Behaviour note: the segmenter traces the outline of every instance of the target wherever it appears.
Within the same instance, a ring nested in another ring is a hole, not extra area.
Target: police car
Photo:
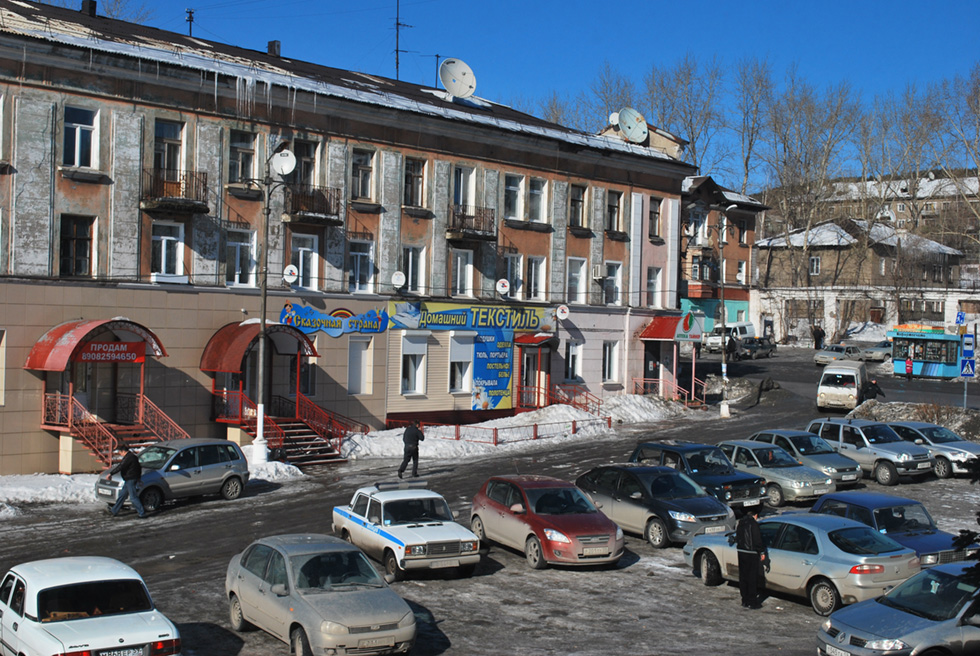
[[[455,568],[460,576],[470,576],[480,560],[479,538],[469,530],[456,523],[449,505],[442,496],[428,489],[425,481],[400,482],[380,482],[357,490],[348,506],[336,506],[333,510],[333,531],[383,563],[386,575],[390,580],[403,580],[406,570],[423,569]]]

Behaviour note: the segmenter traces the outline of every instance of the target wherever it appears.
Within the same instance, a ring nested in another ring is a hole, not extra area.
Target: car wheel
[[[937,477],[942,478],[948,478],[952,476],[952,467],[950,461],[942,457],[937,457],[935,461],[934,470]]]
[[[486,539],[484,527],[482,520],[479,515],[474,515],[471,521],[471,531],[482,541]]]
[[[231,628],[237,632],[243,632],[253,628],[250,622],[244,619],[239,598],[233,594],[230,599],[230,604],[229,611]]]
[[[342,539],[347,542],[351,544],[353,544],[352,538],[348,530],[347,529],[343,529],[341,536]]]
[[[399,567],[396,556],[390,549],[385,552],[384,561],[385,571],[386,575],[391,577],[395,581],[402,581],[405,576],[404,570]]]
[[[670,546],[670,540],[667,528],[662,520],[658,517],[653,517],[647,523],[645,529],[644,536],[651,546],[656,549],[662,549]]]
[[[305,631],[301,628],[298,627],[293,629],[290,635],[290,643],[293,656],[313,656]]]
[[[887,461],[880,461],[875,465],[874,472],[874,477],[879,484],[886,486],[896,485],[898,481],[898,476],[896,467],[891,463]]]
[[[545,568],[547,564],[543,555],[542,545],[536,536],[532,536],[527,539],[525,546],[525,555],[528,565],[533,569],[539,570]]]
[[[157,487],[152,487],[143,491],[140,495],[140,501],[143,507],[146,512],[153,512],[159,509],[162,504],[163,498],[162,492]]]
[[[716,557],[711,551],[703,550],[699,560],[699,568],[700,576],[705,586],[716,586],[721,584],[723,579],[721,573],[720,566]]]
[[[237,477],[231,477],[225,481],[221,488],[221,496],[226,500],[234,500],[240,497],[243,489],[242,481]]]
[[[824,579],[820,579],[810,585],[809,592],[809,599],[814,610],[818,615],[827,616],[837,610],[841,605],[841,598],[839,593],[832,583]]]
[[[766,493],[767,497],[766,500],[767,504],[772,507],[780,507],[785,503],[784,495],[779,485],[771,484],[767,486]]]

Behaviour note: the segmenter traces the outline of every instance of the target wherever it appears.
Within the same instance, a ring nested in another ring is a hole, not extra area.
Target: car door
[[[8,573],[0,587],[0,653],[4,656],[15,656],[20,653],[22,646],[18,632],[23,618],[23,607],[25,596],[25,583],[12,573]],[[15,590],[20,591],[15,596]]]
[[[344,519],[344,527],[347,531],[352,543],[369,552],[366,544],[368,531],[366,527],[367,521],[368,506],[370,498],[367,494],[357,493],[349,510],[350,517]]]
[[[600,507],[603,513],[612,520],[618,523],[615,517],[617,510],[618,483],[621,475],[617,470],[608,468],[598,468],[588,476],[582,478],[582,488],[592,499],[595,504]]]
[[[198,447],[198,465],[201,471],[198,478],[197,494],[214,494],[220,491],[223,482],[232,465],[220,445],[203,445]]]
[[[238,597],[241,603],[243,616],[250,622],[263,629],[271,632],[272,618],[268,616],[268,606],[265,600],[266,596],[271,593],[265,580],[268,564],[273,551],[271,547],[261,544],[255,544],[243,555],[237,576]]]
[[[370,497],[368,500],[367,513],[364,519],[365,523],[363,527],[362,538],[362,548],[369,554],[380,560],[383,556],[385,545],[385,539],[382,535],[383,529],[382,521],[383,513],[382,503],[376,498]]]
[[[794,444],[790,440],[783,436],[777,435],[772,442],[777,446],[782,448],[799,461],[802,457]]]
[[[265,576],[266,593],[261,597],[262,611],[269,621],[268,632],[283,638],[288,637],[290,621],[293,617],[293,603],[290,596],[291,588],[288,580],[285,556],[277,550],[272,550]],[[280,584],[285,586],[286,594],[280,595],[272,591],[272,587]]]
[[[172,497],[176,498],[189,496],[200,493],[195,491],[199,483],[201,471],[197,460],[198,450],[197,446],[188,446],[178,451],[166,465],[163,475],[167,483]]]
[[[529,528],[528,516],[531,512],[526,495],[520,487],[508,482],[509,492],[509,505],[500,517],[499,530],[501,543],[509,545],[514,548],[523,550],[525,541]],[[511,509],[518,504],[523,507],[523,511],[515,511]]]
[[[610,518],[622,528],[641,535],[645,530],[647,518],[650,512],[649,508],[650,500],[648,492],[638,478],[630,472],[623,472],[617,484],[617,490],[614,496],[614,516]]]
[[[726,453],[733,462],[738,470],[764,478],[766,478],[766,472],[758,462],[753,451],[743,447],[736,447],[733,457],[726,452]]]
[[[858,462],[864,470],[869,471],[873,469],[875,456],[872,451],[867,445],[863,435],[859,429],[855,427],[847,425],[840,425],[841,433],[839,452],[844,455]]]
[[[523,505],[525,501],[517,491],[517,487],[507,481],[495,480],[488,483],[486,496],[487,500],[486,508],[481,514],[484,526],[484,531],[489,539],[510,546],[514,546],[512,535],[514,534],[518,524],[523,524],[523,520],[518,520],[511,508],[514,504],[519,503]],[[523,539],[519,547],[523,548]]]
[[[766,575],[766,584],[768,588],[798,595],[803,593],[811,572],[817,564],[820,558],[818,542],[815,534],[807,528],[787,523],[775,543],[769,549],[771,564],[770,570]]]

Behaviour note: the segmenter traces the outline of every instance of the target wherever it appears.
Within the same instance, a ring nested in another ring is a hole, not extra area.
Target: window
[[[746,267],[747,263],[744,261],[737,261],[737,270],[736,279],[739,283],[743,284],[747,284],[746,277]]]
[[[347,390],[349,395],[357,395],[370,394],[372,389],[371,366],[371,338],[367,337],[352,335],[349,340],[348,365],[348,379]]]
[[[5,404],[5,383],[6,361],[6,331],[0,328],[0,408]]]
[[[251,133],[232,129],[230,141],[229,170],[229,183],[235,183],[244,182],[255,177],[254,169],[255,155],[255,135]]]
[[[618,378],[618,365],[617,361],[618,347],[618,342],[612,341],[604,341],[602,348],[602,382],[615,382]]]
[[[883,276],[887,274],[887,259],[881,256],[879,263],[879,274]]]
[[[451,296],[473,296],[473,286],[472,282],[473,274],[472,270],[473,266],[473,252],[469,250],[464,250],[452,249],[452,265],[450,291]]]
[[[621,231],[621,211],[622,193],[610,190],[607,194],[607,205],[605,227],[605,231]]]
[[[453,331],[450,337],[450,344],[449,355],[450,359],[449,382],[449,393],[469,392],[472,387],[472,365],[474,357],[474,344],[475,334]]]
[[[820,275],[820,256],[813,256],[809,258],[809,275]]]
[[[622,264],[615,262],[606,262],[605,266],[606,272],[606,276],[604,281],[604,302],[608,305],[618,305],[622,304],[622,285],[621,276]]]
[[[531,222],[543,223],[547,221],[547,215],[546,211],[547,201],[547,184],[545,180],[536,178],[531,178],[529,184],[528,213],[528,217]]]
[[[471,208],[475,207],[475,171],[472,167],[459,166],[454,167],[453,182],[453,196],[454,204],[462,207]]]
[[[521,299],[523,291],[522,269],[523,257],[518,254],[509,254],[505,256],[505,277],[510,284],[510,290],[506,297],[512,299]]]
[[[316,186],[316,157],[317,145],[315,142],[298,140],[293,143],[293,151],[296,158],[296,166],[291,176],[292,181],[296,184],[311,186]]]
[[[406,280],[404,291],[410,293],[417,294],[421,293],[424,280],[424,248],[416,246],[404,246],[402,249],[402,260],[400,264],[400,270],[405,274]]]
[[[655,239],[660,238],[661,234],[660,217],[660,209],[661,199],[651,196],[649,199],[648,236]]]
[[[566,294],[566,300],[570,303],[574,303],[583,304],[587,302],[587,294],[588,282],[586,278],[586,260],[581,258],[568,258],[567,265]]]
[[[528,257],[526,293],[528,299],[542,301],[546,300],[546,259],[542,257]]]
[[[504,187],[504,218],[511,220],[523,220],[523,215],[522,199],[523,195],[523,176],[515,175],[506,175]]]
[[[425,390],[424,372],[428,333],[412,333],[403,330],[402,340],[401,394],[424,394]]]
[[[316,395],[316,372],[317,368],[314,363],[307,357],[302,357],[299,364],[299,390],[301,394],[309,397]],[[297,355],[292,355],[289,361],[289,372],[296,372],[296,361]],[[289,392],[289,396],[295,396],[295,389],[291,388]]]
[[[317,236],[313,235],[299,234],[294,233],[291,237],[291,264],[298,269],[298,278],[295,284],[299,287],[316,290],[318,281],[318,259]]]
[[[897,206],[897,211],[900,212],[904,212],[906,211],[906,207],[904,203],[898,203]]]
[[[646,284],[647,290],[646,306],[650,307],[660,307],[661,293],[661,277],[662,269],[659,267],[647,267],[647,280]]]
[[[63,161],[65,166],[76,167],[96,168],[98,164],[96,156],[97,151],[96,128],[97,111],[65,106],[64,112],[64,148]]]
[[[586,216],[586,187],[578,185],[571,185],[570,189],[569,210],[569,225],[572,227],[587,227]]]
[[[93,245],[94,217],[64,214],[61,219],[60,258],[60,277],[90,277],[94,275],[93,258]]]
[[[425,160],[413,158],[405,158],[405,172],[403,205],[413,207],[425,207],[424,194],[424,182]]]
[[[375,267],[373,258],[374,248],[374,242],[365,242],[351,241],[349,245],[350,260],[349,291],[353,293],[373,293]]]
[[[354,149],[352,159],[351,198],[355,200],[367,200],[369,201],[373,199],[373,161],[374,153],[371,151]]]
[[[183,123],[161,120],[156,120],[155,125],[154,168],[158,170],[176,172],[182,169],[182,139]],[[178,178],[165,177],[166,181],[172,179],[177,180]]]
[[[691,261],[691,275],[690,279],[693,281],[698,281],[702,279],[702,265],[700,256],[692,256]]]
[[[747,237],[748,233],[747,224],[746,220],[742,219],[737,220],[738,239],[738,243],[743,245],[747,243]]]
[[[574,341],[567,341],[565,347],[565,381],[570,382],[579,382],[582,378],[582,353],[583,343]]]
[[[254,284],[253,277],[255,262],[253,255],[253,233],[249,231],[235,230],[229,230],[227,236],[226,259],[226,283],[230,286],[250,286]]]
[[[152,225],[151,266],[151,280],[164,279],[182,276],[183,272],[183,241],[184,225],[179,223],[156,221]]]

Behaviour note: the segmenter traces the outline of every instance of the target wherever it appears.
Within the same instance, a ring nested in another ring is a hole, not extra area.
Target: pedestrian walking
[[[734,336],[735,335],[730,335],[726,347],[726,351],[728,355],[728,360],[734,361],[738,359],[737,355],[738,351],[738,342]]]
[[[137,457],[127,443],[123,442],[118,447],[123,454],[123,458],[108,471],[107,480],[111,480],[112,475],[119,473],[123,481],[116,503],[110,507],[109,511],[113,516],[117,516],[123,504],[128,498],[139,518],[146,518],[146,513],[139,498],[138,489],[141,478],[141,466]]]
[[[759,584],[761,579],[764,587],[764,575],[761,568],[768,565],[767,549],[763,541],[757,520],[759,513],[759,506],[753,506],[746,509],[736,528],[736,545],[738,557],[739,577],[739,585],[742,607],[752,609],[762,608],[758,595]]]
[[[812,330],[814,345],[815,350],[822,350],[826,333],[820,326],[815,326]]]
[[[424,440],[424,435],[419,427],[419,423],[417,419],[413,419],[410,424],[405,430],[403,434],[404,454],[403,460],[398,470],[398,477],[402,478],[410,460],[412,463],[412,477],[418,477],[419,447],[419,442]]]
[[[876,378],[872,378],[866,382],[862,391],[862,395],[865,400],[870,399],[875,399],[878,395],[885,396],[885,394],[877,383]]]
[[[905,372],[907,381],[911,382],[913,377],[913,362],[911,354],[909,354],[906,359],[905,364]]]

